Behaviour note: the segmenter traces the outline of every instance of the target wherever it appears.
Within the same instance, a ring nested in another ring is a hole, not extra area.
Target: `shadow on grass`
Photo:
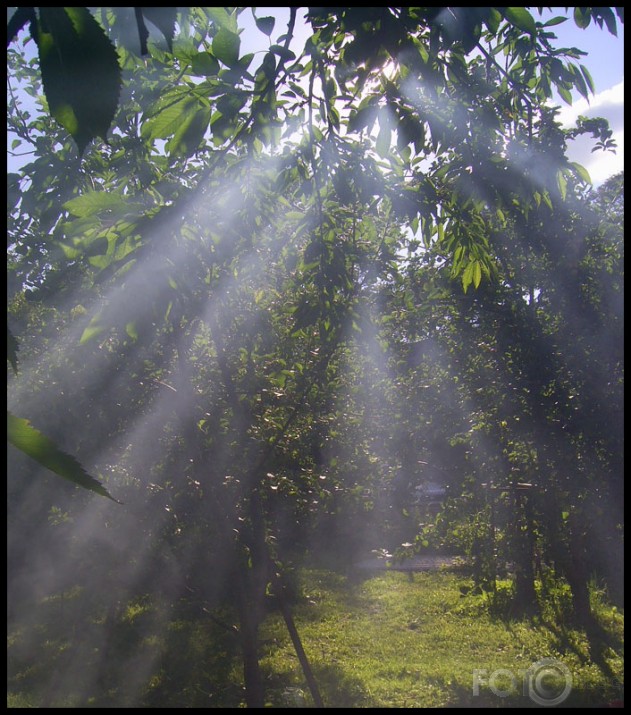
[[[370,707],[371,702],[368,692],[360,679],[347,673],[341,668],[334,665],[314,664],[313,669],[316,682],[326,708],[347,708]],[[315,707],[306,683],[297,684],[295,679],[289,674],[268,673],[266,677],[266,687],[268,695],[267,707],[286,708],[292,708]]]
[[[607,654],[612,652],[622,652],[624,644],[622,638],[613,631],[606,628],[596,620],[584,627],[584,631],[586,639],[586,647],[582,649],[572,640],[572,629],[554,624],[548,620],[542,620],[542,624],[556,640],[558,649],[563,652],[572,652],[585,664],[591,662],[595,664],[607,678],[613,681],[617,679],[616,674],[606,659]]]

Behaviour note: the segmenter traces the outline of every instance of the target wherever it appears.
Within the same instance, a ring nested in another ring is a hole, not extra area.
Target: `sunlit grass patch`
[[[122,617],[122,621],[132,623],[141,615],[149,612],[153,609],[149,598],[147,596],[131,601],[127,604]]]
[[[588,651],[572,649],[544,624],[526,620],[499,620],[461,597],[459,587],[463,582],[462,577],[451,573],[417,573],[412,580],[402,573],[384,573],[356,584],[316,572],[304,572],[305,601],[296,607],[296,621],[327,705],[333,707],[389,707],[504,706],[529,707],[537,705],[524,694],[520,674],[544,657],[555,657],[568,665],[576,682],[567,703],[595,703],[614,697],[622,675],[622,654],[612,650],[609,675],[589,660]],[[268,646],[263,665],[285,686],[306,689],[298,662],[280,619],[272,615],[265,625]],[[477,696],[473,691],[474,671],[483,671],[487,676],[501,669],[515,674],[514,689],[504,698],[500,698],[487,687],[480,687]],[[586,636],[582,633],[582,646],[587,646]]]
[[[28,696],[22,693],[13,693],[9,692],[7,698],[7,708],[34,708],[39,706],[34,704],[30,696]]]

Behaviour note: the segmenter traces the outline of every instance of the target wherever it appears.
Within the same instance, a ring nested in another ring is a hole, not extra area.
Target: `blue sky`
[[[602,29],[592,23],[587,29],[579,29],[571,17],[568,21],[551,28],[559,39],[553,43],[560,47],[576,47],[589,53],[579,61],[587,67],[594,81],[596,93],[588,102],[575,92],[575,100],[570,107],[559,99],[558,104],[562,107],[560,119],[567,126],[573,125],[578,116],[601,117],[608,119],[618,145],[616,154],[600,151],[592,153],[593,140],[582,137],[570,143],[569,152],[571,159],[580,163],[589,170],[594,185],[598,185],[612,175],[623,169],[624,139],[623,111],[624,107],[624,25],[618,24],[618,37],[612,36],[606,28]],[[543,16],[544,21],[556,15],[565,15],[564,8],[553,8],[552,11],[546,11]],[[533,11],[535,18],[539,19],[538,13]]]

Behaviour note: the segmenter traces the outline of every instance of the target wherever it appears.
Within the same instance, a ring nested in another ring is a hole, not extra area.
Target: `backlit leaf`
[[[31,33],[37,44],[44,91],[51,115],[71,134],[81,154],[92,139],[100,137],[106,140],[106,135],[117,109],[121,82],[121,73],[116,50],[101,27],[85,7],[50,8],[41,6],[38,18],[31,23]]]
[[[171,139],[167,143],[165,148],[170,155],[175,156],[180,156],[185,158],[191,156],[199,147],[209,126],[212,111],[211,108],[198,103],[195,108],[182,117],[182,121]]]
[[[17,417],[8,411],[7,416],[7,436],[10,443],[43,466],[64,478],[84,488],[117,502],[98,480],[88,474],[77,460],[64,452],[49,438],[34,428],[28,420]]]
[[[592,181],[590,175],[586,168],[580,164],[575,162],[570,162],[569,166],[573,168],[575,174],[583,181],[591,185]]]
[[[274,28],[275,22],[275,17],[263,17],[261,18],[255,18],[256,25],[259,30],[268,36],[270,36]]]
[[[229,67],[233,67],[239,63],[240,38],[237,34],[223,27],[221,27],[213,39],[212,46],[212,50],[215,57]]]
[[[213,21],[218,28],[223,28],[233,33],[236,33],[238,29],[237,20],[235,13],[229,13],[224,7],[209,7],[205,9],[207,14]]]
[[[566,21],[567,19],[566,17],[560,16],[555,16],[555,17],[551,19],[544,23],[544,27],[550,27],[558,25]]]
[[[475,261],[473,265],[473,274],[472,272],[474,288],[475,286],[476,290],[480,285],[482,274],[481,266],[479,261]]]
[[[471,261],[467,266],[463,272],[461,278],[462,285],[463,287],[463,291],[466,293],[468,289],[473,280],[474,274],[474,267],[476,262]]]
[[[557,184],[562,199],[565,200],[567,192],[567,180],[562,170],[557,172]]]
[[[119,194],[105,191],[89,191],[64,203],[63,206],[67,211],[77,217],[81,218],[90,216],[102,211],[119,209],[127,207],[127,202],[125,198]]]
[[[191,59],[191,66],[193,73],[199,76],[215,76],[218,74],[220,67],[216,58],[210,52],[200,52]]]
[[[505,18],[512,24],[521,30],[532,35],[536,35],[536,26],[533,16],[523,7],[507,7],[504,11]]]
[[[101,317],[97,316],[91,320],[90,323],[84,330],[79,341],[80,344],[85,344],[99,335],[105,330],[105,326],[99,322]]]
[[[573,101],[571,93],[565,87],[561,86],[557,86],[557,90],[562,99],[568,104],[571,105]]]
[[[588,8],[574,7],[574,19],[576,24],[579,28],[584,29],[588,27],[590,23],[591,19],[590,13]]]
[[[580,69],[582,73],[586,83],[592,93],[595,93],[595,87],[594,82],[590,73],[584,65],[580,65]]]
[[[190,95],[176,101],[168,106],[163,110],[148,118],[143,124],[141,132],[142,136],[151,140],[158,139],[165,139],[173,136],[180,126],[188,112],[197,105],[197,101]]]

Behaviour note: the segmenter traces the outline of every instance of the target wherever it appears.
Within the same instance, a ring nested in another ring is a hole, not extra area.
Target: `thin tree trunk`
[[[284,596],[283,587],[279,575],[273,570],[274,591],[282,614],[301,666],[308,686],[315,704],[319,708],[325,707],[314,676],[307,656],[305,652],[288,604]]]
[[[240,630],[246,705],[249,708],[264,708],[264,688],[259,659],[259,640],[258,636],[259,622],[258,610],[251,596],[247,577],[242,572],[239,576],[238,610],[239,616],[239,630]]]
[[[578,622],[585,626],[590,626],[593,621],[589,598],[588,582],[589,578],[587,567],[585,543],[585,535],[576,515],[572,515],[570,527],[569,563],[567,573],[567,579],[571,589],[575,616]]]

